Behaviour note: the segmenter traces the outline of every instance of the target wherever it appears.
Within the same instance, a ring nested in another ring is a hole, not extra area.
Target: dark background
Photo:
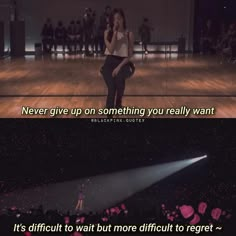
[[[137,27],[141,24],[143,17],[149,17],[154,28],[153,37],[153,41],[161,41],[176,40],[182,33],[187,38],[189,50],[193,49],[197,52],[199,49],[199,44],[200,32],[203,26],[208,19],[212,19],[216,28],[218,30],[220,23],[226,23],[226,25],[232,22],[236,22],[236,2],[233,0],[194,0],[193,3],[189,4],[192,0],[187,1],[185,0],[156,0],[154,5],[153,0],[149,0],[139,6],[131,0],[127,1],[121,1],[118,3],[114,0],[107,1],[103,0],[98,3],[94,1],[82,0],[78,1],[70,0],[71,2],[63,0],[36,1],[22,0],[17,0],[19,14],[19,18],[26,20],[26,47],[31,51],[35,42],[40,40],[40,34],[42,25],[47,17],[51,17],[55,24],[59,20],[63,20],[67,25],[72,18],[82,17],[83,12],[85,7],[91,7],[97,11],[98,20],[106,4],[107,5],[115,6],[120,6],[126,9],[129,24],[129,28],[137,34]],[[9,46],[9,22],[12,10],[10,6],[11,0],[0,0],[0,21],[5,21],[5,42],[6,50]]]
[[[4,181],[24,183],[25,181],[34,183],[44,181],[54,181],[70,179],[116,171],[167,162],[198,157],[202,155],[208,154],[208,161],[209,169],[217,174],[218,178],[235,180],[236,152],[235,121],[231,120],[167,120],[156,121],[152,120],[139,124],[118,123],[100,124],[92,123],[88,120],[1,120],[0,149],[0,180]]]
[[[203,26],[207,20],[211,19],[215,28],[216,31],[219,31],[221,23],[223,23],[227,26],[232,23],[236,23],[236,1],[232,0],[195,0],[195,4],[194,31],[194,46],[193,44],[194,51],[198,52],[199,50],[200,33]]]
[[[145,0],[147,1],[125,0],[65,0],[17,0],[18,18],[25,21],[26,31],[26,51],[30,51],[34,50],[34,44],[41,41],[40,35],[43,25],[48,17],[52,18],[53,25],[56,26],[58,21],[62,20],[64,24],[67,27],[71,20],[82,19],[86,7],[90,7],[97,12],[96,22],[99,23],[100,17],[104,12],[105,6],[109,5],[113,8],[123,8],[127,19],[127,24],[128,30],[134,32],[136,41],[140,40],[138,33],[138,29],[142,23],[144,17],[148,17],[154,29],[152,33],[152,41],[176,41],[183,33],[187,40],[187,46],[192,45],[193,25],[193,18],[194,0]],[[7,7],[3,8],[0,7],[0,21],[1,17],[5,21],[6,31],[6,35],[8,37],[8,30],[7,30],[9,18],[11,14],[11,10]],[[1,0],[7,4],[10,0]],[[6,36],[6,38],[6,46],[8,41]]]

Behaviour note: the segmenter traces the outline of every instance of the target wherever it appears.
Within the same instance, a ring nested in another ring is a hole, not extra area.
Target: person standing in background
[[[67,33],[68,38],[67,40],[69,53],[74,53],[75,55],[76,51],[76,25],[74,20],[72,20],[68,28]]]
[[[60,45],[62,46],[63,52],[64,53],[65,53],[65,49],[67,38],[67,32],[64,26],[63,25],[62,21],[60,21],[59,20],[58,25],[55,31],[55,37],[54,48],[55,52],[57,51],[57,47]]]
[[[100,51],[103,56],[105,51],[104,33],[105,31],[109,29],[110,18],[111,14],[111,8],[110,6],[106,6],[106,7],[103,14],[101,15],[99,24],[97,28],[97,48],[100,47]]]
[[[94,12],[92,16],[93,21],[92,26],[92,43],[93,47],[92,45],[94,55],[97,55],[99,50],[98,51],[99,43],[99,25],[96,20],[96,13]]]
[[[110,6],[106,6],[105,10],[100,19],[100,24],[104,34],[105,30],[109,30],[110,28],[110,22],[111,12],[111,8]]]
[[[84,34],[85,48],[85,55],[88,56],[90,55],[89,50],[90,45],[92,48],[92,41],[93,25],[93,19],[92,12],[91,8],[86,8],[85,11],[85,13],[83,17],[83,30]]]
[[[144,18],[143,22],[139,29],[139,34],[141,41],[142,44],[144,48],[145,52],[145,54],[148,54],[148,45],[151,41],[151,30],[154,30],[150,27],[149,23],[149,19],[148,18]]]
[[[104,33],[106,29],[106,25],[108,24],[104,24],[104,23],[100,18],[100,21],[97,34],[98,44],[100,48],[100,52],[103,56],[104,55],[105,49],[104,34]]]
[[[78,201],[75,209],[76,211],[80,211],[80,213],[83,209],[84,205],[84,198],[85,198],[83,189],[83,185],[82,185],[79,192]]]
[[[41,33],[43,48],[44,53],[51,53],[52,47],[53,47],[54,39],[54,30],[50,19],[48,18],[43,28]]]
[[[82,53],[83,47],[83,28],[81,24],[81,21],[79,20],[77,20],[76,25],[76,49],[78,45],[78,52],[81,53]]]
[[[208,20],[204,26],[201,32],[201,38],[200,42],[201,52],[203,54],[207,54],[211,52],[213,50],[216,39],[214,30],[213,25],[211,20]]]

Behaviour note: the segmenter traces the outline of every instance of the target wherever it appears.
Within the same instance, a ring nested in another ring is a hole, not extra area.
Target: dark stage
[[[103,214],[103,210],[124,204],[129,213],[124,219],[121,213],[109,220],[112,224],[143,224],[143,222],[172,223],[171,217],[167,219],[161,213],[161,207],[164,203],[168,213],[175,210],[176,206],[189,205],[197,209],[199,202],[207,202],[207,214],[201,219],[202,225],[211,222],[217,225],[223,225],[225,233],[217,232],[226,236],[233,228],[235,199],[236,195],[235,174],[236,161],[235,156],[235,137],[233,127],[235,122],[231,120],[161,120],[157,123],[154,119],[147,121],[143,124],[93,124],[87,120],[70,120],[70,127],[66,125],[66,120],[18,120],[6,121],[2,120],[1,144],[1,164],[0,171],[1,189],[0,204],[2,214],[6,214],[7,208],[18,209],[29,214],[29,210],[36,209],[42,204],[45,212],[49,210],[59,210],[62,218],[69,209],[72,216],[76,213],[74,209],[76,204],[80,186],[83,186],[85,195],[84,206],[84,212],[98,212],[96,218],[99,223]],[[211,212],[215,208],[223,209],[219,220],[212,219]],[[186,160],[204,156],[208,157],[196,162]],[[172,222],[189,223],[179,217]],[[87,223],[93,223],[91,216],[86,215]]]

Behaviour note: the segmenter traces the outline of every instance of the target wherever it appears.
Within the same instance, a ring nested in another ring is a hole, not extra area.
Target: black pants
[[[53,39],[49,38],[44,38],[42,39],[43,47],[43,51],[46,53],[51,53],[53,45]]]
[[[76,40],[76,48],[78,48],[79,53],[82,53],[83,47],[83,38],[82,37]]]
[[[76,43],[76,39],[74,39],[68,38],[67,42],[68,46],[68,49],[71,54],[73,52],[76,53],[76,45],[77,47]]]
[[[142,39],[143,49],[146,51],[144,52],[148,51],[148,44],[149,44],[151,40],[150,37],[145,35],[146,36],[142,36],[141,41]]]
[[[84,38],[85,42],[84,40],[85,48],[85,54],[88,55],[89,53],[89,47],[92,46],[92,32],[88,31],[86,32],[85,33]]]
[[[98,36],[94,37],[93,43],[93,47],[96,53],[98,53],[99,51],[100,48],[100,52],[102,55],[104,52],[104,40],[103,36],[101,37],[102,36]]]
[[[57,47],[61,45],[63,49],[63,53],[65,51],[66,41],[66,39],[60,38],[56,38],[54,44],[54,50],[57,51]]]
[[[123,57],[113,56],[107,56],[104,65],[101,70],[101,72],[106,83],[108,89],[108,93],[106,103],[106,108],[120,108],[122,105],[122,99],[124,94],[125,88],[125,84],[126,80],[128,77],[130,69],[128,65],[124,65],[121,69],[116,77],[112,77],[112,74],[114,70],[124,59]]]

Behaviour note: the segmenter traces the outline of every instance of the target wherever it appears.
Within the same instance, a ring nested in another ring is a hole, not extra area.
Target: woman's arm
[[[109,30],[106,30],[104,34],[104,38],[105,44],[109,52],[112,54],[114,53],[115,46],[117,39],[117,31],[114,31],[111,42],[108,41],[108,38]]]

